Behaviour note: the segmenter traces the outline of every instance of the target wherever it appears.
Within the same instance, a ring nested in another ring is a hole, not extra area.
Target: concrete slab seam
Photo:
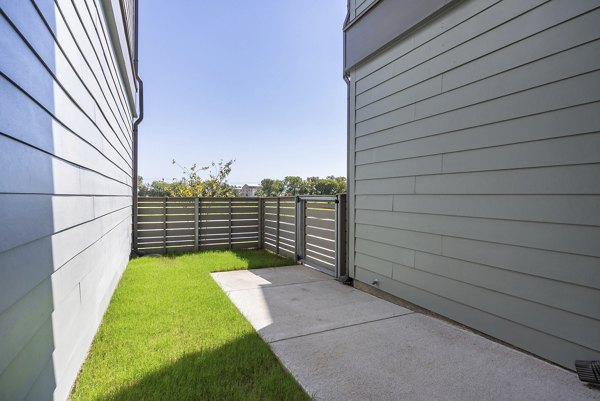
[[[290,337],[269,341],[265,340],[268,344],[272,344],[288,340],[295,339],[328,332],[334,331],[366,324],[378,322],[415,314],[417,312],[410,312],[406,313],[382,318],[368,321],[351,324],[333,328],[322,330]]]
[[[228,294],[232,292],[246,291],[251,290],[261,289],[265,290],[268,289],[281,287],[285,286],[296,285],[309,284],[319,282],[330,281],[333,279],[321,279],[319,280],[315,280],[304,282],[292,283],[273,285],[269,285],[254,287],[228,290],[226,291]]]

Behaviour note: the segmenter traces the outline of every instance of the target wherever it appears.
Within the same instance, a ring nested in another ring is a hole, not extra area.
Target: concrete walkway
[[[302,266],[216,273],[212,276],[307,392],[316,400],[545,400],[600,400],[600,391],[580,383],[575,374],[441,321],[409,310],[342,284],[319,272]]]

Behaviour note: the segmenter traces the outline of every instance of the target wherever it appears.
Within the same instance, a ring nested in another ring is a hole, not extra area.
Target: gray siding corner
[[[131,247],[132,161],[132,124],[136,106],[122,76],[115,44],[109,35],[108,20],[99,1],[20,1],[0,0],[0,189],[0,368],[0,400],[66,400],[115,288],[127,263]]]
[[[356,280],[369,284],[376,278],[381,289],[573,370],[575,359],[600,359],[600,80],[600,1],[470,0],[456,3],[349,69],[349,132],[350,272]]]

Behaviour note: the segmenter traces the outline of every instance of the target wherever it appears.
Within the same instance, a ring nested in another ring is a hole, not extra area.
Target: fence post
[[[299,196],[296,196],[295,218],[295,232],[296,236],[295,245],[295,260],[297,263],[300,262],[303,257],[303,230],[304,214],[303,205],[304,203]]]
[[[336,270],[337,270],[336,274],[337,278],[345,280],[347,275],[347,264],[346,260],[347,254],[346,228],[347,222],[346,220],[347,194],[337,194],[336,211]]]
[[[294,252],[295,254],[294,259],[297,264],[300,259],[300,219],[299,221],[300,213],[300,200],[299,196],[295,196],[295,225],[294,229],[295,233],[295,248]]]
[[[194,250],[198,252],[199,246],[199,198],[197,197],[195,198],[194,199]]]
[[[336,195],[334,210],[334,224],[335,228],[334,233],[334,243],[335,265],[335,278],[338,278],[340,275],[340,265],[339,261],[340,251],[339,240],[340,242],[339,230],[340,226],[339,211],[339,196]]]
[[[262,198],[258,198],[258,248],[261,249],[264,247],[264,199]]]
[[[168,197],[165,197],[163,201],[163,240],[164,252],[166,255],[167,251],[167,201]]]
[[[276,228],[276,254],[280,255],[279,254],[279,247],[280,239],[279,235],[280,227],[280,197],[277,197],[277,209]]]
[[[232,249],[232,202],[231,198],[228,199],[229,219],[229,224],[228,237],[228,241],[229,249]]]

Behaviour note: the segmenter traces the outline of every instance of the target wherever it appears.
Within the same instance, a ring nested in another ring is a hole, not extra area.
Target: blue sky
[[[236,159],[229,181],[233,184],[256,183],[263,178],[281,178],[287,175],[311,176],[346,175],[346,86],[342,78],[343,37],[341,29],[346,11],[346,0],[270,0],[248,1],[232,0],[167,2],[140,0],[140,73],[145,85],[145,120],[140,126],[139,143],[139,172],[146,181],[164,178],[168,180],[181,176],[181,169],[171,164],[173,158],[186,167],[194,163],[204,165],[212,161]]]

